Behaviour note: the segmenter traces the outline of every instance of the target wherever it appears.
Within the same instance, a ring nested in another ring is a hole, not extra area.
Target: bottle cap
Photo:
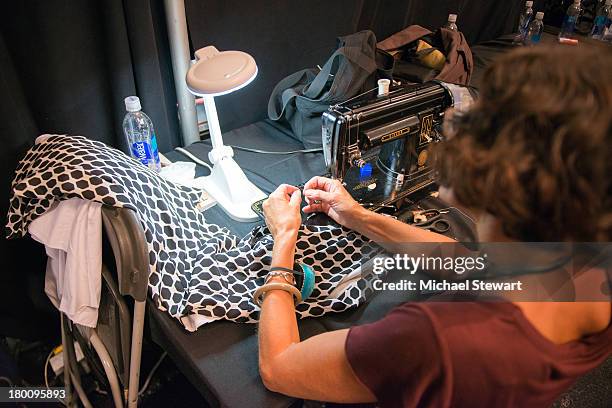
[[[526,7],[530,7],[529,8],[533,6],[533,1],[526,1]]]
[[[448,22],[455,23],[457,20],[457,14],[449,14],[448,18]]]
[[[544,12],[537,12],[535,18],[539,20],[542,20],[544,16]]]
[[[141,110],[141,106],[139,98],[136,96],[129,96],[124,99],[125,106],[127,111],[130,112],[134,112],[139,111]]]
[[[574,0],[574,4],[579,4],[581,1],[582,0]]]

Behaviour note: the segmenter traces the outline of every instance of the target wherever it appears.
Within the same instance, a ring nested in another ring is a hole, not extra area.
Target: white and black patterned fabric
[[[81,136],[52,135],[40,138],[18,165],[13,183],[7,222],[7,238],[24,236],[30,222],[48,210],[56,201],[76,197],[118,207],[126,207],[135,211],[143,225],[149,253],[150,273],[149,281],[150,293],[157,306],[182,322],[189,331],[207,322],[224,319],[240,322],[257,322],[259,309],[252,301],[252,293],[262,283],[267,272],[273,241],[267,229],[259,226],[241,240],[226,229],[206,222],[205,215],[194,208],[201,196],[201,190],[180,186],[169,182],[120,151]],[[311,265],[316,273],[315,289],[311,297],[296,307],[299,317],[318,316],[334,311],[342,311],[365,300],[366,284],[363,279],[358,279],[362,258],[370,256],[378,250],[361,235],[337,226],[302,226],[297,243],[296,260]]]

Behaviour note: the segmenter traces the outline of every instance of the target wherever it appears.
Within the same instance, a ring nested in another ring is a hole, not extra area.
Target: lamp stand
[[[257,214],[251,209],[251,205],[258,200],[264,199],[268,196],[249,181],[242,170],[233,158],[233,149],[229,146],[224,145],[220,128],[215,104],[213,96],[205,95],[203,97],[212,145],[212,149],[209,153],[208,157],[213,166],[211,174],[202,180],[201,185],[218,203],[231,218],[240,222],[252,222],[258,219]]]

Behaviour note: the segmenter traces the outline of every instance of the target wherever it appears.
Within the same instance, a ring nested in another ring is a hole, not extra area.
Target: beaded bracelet
[[[296,287],[286,283],[279,283],[275,282],[273,283],[268,283],[264,285],[259,287],[255,292],[253,297],[256,304],[261,307],[263,301],[263,297],[268,291],[273,290],[282,290],[287,292],[293,295],[295,305],[299,304],[302,300],[302,296],[300,292]]]

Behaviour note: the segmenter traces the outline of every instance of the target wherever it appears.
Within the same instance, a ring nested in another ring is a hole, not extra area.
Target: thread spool
[[[388,79],[379,79],[378,82],[378,95],[379,97],[388,95],[389,94],[390,80]]]

